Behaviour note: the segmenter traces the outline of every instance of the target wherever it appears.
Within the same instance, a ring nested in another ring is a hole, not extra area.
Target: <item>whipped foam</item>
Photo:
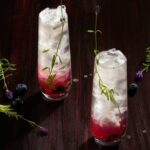
[[[115,99],[119,107],[120,111],[120,113],[118,109],[112,102],[108,101],[105,95],[101,93],[99,86],[99,78],[97,73],[94,74],[93,85],[93,90],[92,95],[93,99],[92,106],[92,117],[96,122],[102,126],[106,125],[111,124],[115,126],[119,126],[122,119],[126,117],[127,107],[127,62],[126,58],[123,53],[119,50],[113,49],[111,49],[107,51],[103,51],[98,54],[97,57],[99,60],[99,65],[97,65],[97,70],[101,78],[106,86],[112,89],[114,89],[115,93]],[[95,63],[94,67],[96,67],[96,60]]]

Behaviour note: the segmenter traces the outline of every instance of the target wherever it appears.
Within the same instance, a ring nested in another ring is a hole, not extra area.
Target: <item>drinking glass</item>
[[[39,86],[45,98],[54,101],[61,100],[65,98],[67,96],[71,86],[72,81],[71,64],[70,48],[69,39],[68,18],[66,11],[66,7],[61,5],[56,8],[53,9],[47,8],[40,12],[39,17],[38,39],[38,76]]]
[[[102,145],[113,145],[118,143],[121,139],[125,133],[127,125],[127,63],[126,58],[123,53],[119,50],[113,49],[111,49],[107,51],[103,51],[98,54],[97,55],[95,59],[94,69],[93,86],[92,97],[91,118],[90,122],[91,132],[92,136],[94,137],[96,142]],[[104,91],[101,90],[107,90],[106,87],[99,85],[102,84],[106,86],[111,90],[114,95],[114,100],[111,95],[103,94],[108,92]],[[99,61],[99,63],[96,62]]]

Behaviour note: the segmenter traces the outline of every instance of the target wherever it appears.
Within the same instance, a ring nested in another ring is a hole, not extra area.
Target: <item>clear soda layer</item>
[[[114,49],[110,49],[112,50],[104,51],[99,53],[96,58],[99,60],[99,64],[96,64],[96,60],[94,65],[95,71],[93,81],[92,101],[91,118],[90,127],[91,125],[91,132],[94,137],[105,145],[115,142],[119,141],[124,134],[126,130],[127,122],[127,67],[126,58],[121,51]],[[114,90],[115,103],[110,100],[107,99],[107,98],[102,92],[100,88],[99,81],[99,76],[100,76],[105,85],[110,88]],[[97,73],[96,71],[97,68]]]
[[[57,6],[59,7],[53,9],[47,8],[40,12],[39,17],[39,22],[38,43],[38,74],[39,86],[42,92],[46,98],[48,98],[52,100],[59,100],[63,98],[67,95],[71,85],[72,78],[71,67],[70,47],[69,40],[68,19],[65,6]]]

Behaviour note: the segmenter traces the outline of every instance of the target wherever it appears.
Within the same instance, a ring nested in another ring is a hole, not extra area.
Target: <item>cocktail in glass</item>
[[[94,71],[93,85],[92,98],[91,120],[90,122],[91,132],[92,135],[95,139],[97,143],[104,145],[113,145],[118,143],[121,139],[125,133],[127,125],[127,67],[126,58],[121,51],[114,49],[110,49],[112,50],[105,51],[98,53],[95,60]],[[105,86],[109,87],[109,89],[113,91],[114,97],[114,99],[111,99],[111,96],[103,93],[107,93],[106,91],[102,91],[102,90],[106,90],[105,87],[101,87],[100,84],[105,84]],[[97,64],[96,60],[99,60],[99,63]],[[102,82],[99,81],[102,80]]]
[[[55,9],[51,9],[47,8],[40,12],[39,16],[39,20],[38,51],[38,74],[39,86],[43,94],[47,99],[54,100],[61,100],[65,98],[67,96],[71,86],[72,81],[71,64],[70,47],[69,40],[68,19],[65,6],[63,5],[64,6],[59,6]]]

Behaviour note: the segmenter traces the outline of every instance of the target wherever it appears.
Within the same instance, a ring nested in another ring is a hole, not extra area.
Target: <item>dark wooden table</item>
[[[60,3],[55,0],[6,0],[1,2],[0,7],[0,57],[5,57],[17,65],[17,69],[9,80],[9,85],[10,89],[14,89],[17,83],[26,83],[28,86],[28,92],[26,96],[24,105],[19,110],[24,116],[35,121],[42,126],[48,128],[49,132],[48,136],[42,137],[37,135],[37,129],[32,129],[29,125],[22,121],[17,121],[14,119],[9,119],[1,114],[0,117],[0,150],[96,150],[101,149],[124,150],[150,150],[150,94],[149,90],[150,86],[149,81],[149,77],[150,73],[144,74],[144,78],[139,86],[138,93],[133,97],[128,99],[129,113],[127,134],[119,146],[107,148],[103,147],[98,148],[90,134],[89,124],[91,100],[92,78],[89,74],[93,72],[93,61],[94,59],[92,50],[94,47],[94,40],[92,35],[87,33],[86,30],[94,27],[94,11],[96,3],[101,3],[101,18],[98,24],[103,33],[100,39],[99,36],[99,44],[103,50],[116,47],[118,49],[122,50],[128,59],[128,84],[134,81],[135,72],[139,69],[141,63],[145,56],[145,48],[150,46],[150,21],[149,17],[150,11],[150,0],[103,0],[99,1],[93,0],[64,0],[64,2],[67,7],[69,18],[70,38],[72,62],[72,66],[73,78],[79,79],[78,83],[73,82],[69,96],[63,102],[53,103],[44,101],[38,87],[37,74],[37,49],[38,13],[46,7],[55,7]],[[0,103],[10,103],[4,100],[1,88]],[[84,75],[88,75],[88,78],[84,78]]]

